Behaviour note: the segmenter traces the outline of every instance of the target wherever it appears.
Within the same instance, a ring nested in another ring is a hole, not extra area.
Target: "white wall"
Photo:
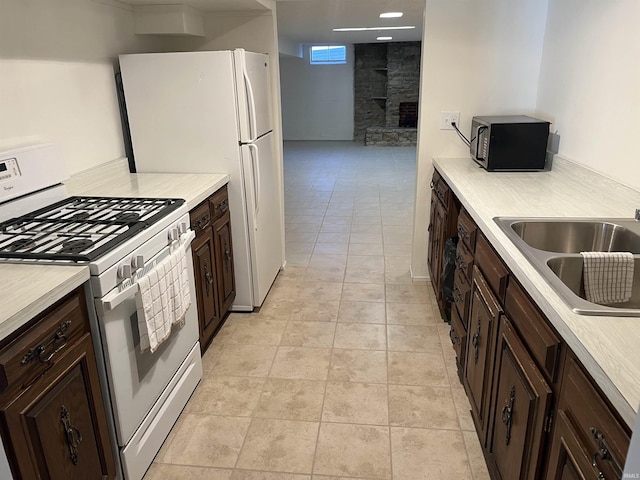
[[[69,170],[73,173],[124,156],[124,149],[114,77],[114,62],[118,54],[154,50],[159,44],[158,39],[134,35],[132,9],[108,0],[0,0],[0,116],[0,144],[12,143],[17,137],[57,142],[61,147]]]
[[[280,57],[281,73],[281,85],[283,124],[283,136],[285,140],[353,140],[354,118],[354,92],[353,88],[354,68],[354,58],[353,45],[348,45],[347,50],[347,63],[342,65],[310,65],[309,60],[309,46],[303,47],[303,58],[284,56]]]
[[[468,149],[453,132],[439,130],[440,111],[459,110],[461,114],[460,124],[462,132],[470,132],[471,117],[476,115],[516,113],[535,113],[537,91],[547,10],[546,0],[426,0],[425,21],[422,45],[421,84],[419,112],[420,123],[417,155],[416,200],[413,243],[412,274],[415,278],[427,277],[427,248],[430,194],[429,183],[433,172],[432,157],[468,157]]]
[[[537,107],[538,115],[553,122],[552,128],[560,134],[560,155],[578,162],[635,188],[640,189],[640,143],[638,139],[640,128],[640,35],[637,28],[640,17],[640,2],[633,0],[550,0],[539,87]],[[638,206],[630,206],[631,213]]]

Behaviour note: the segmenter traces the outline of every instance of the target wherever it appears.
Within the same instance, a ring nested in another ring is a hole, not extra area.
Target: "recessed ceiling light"
[[[384,12],[386,13],[381,13],[379,16],[379,18],[399,18],[403,16],[403,12]]]
[[[375,31],[396,30],[402,30],[415,29],[415,26],[402,26],[392,27],[356,27],[334,28],[333,31],[336,32],[361,31]]]
[[[381,41],[388,40],[392,40],[393,37],[387,36],[381,36],[376,38],[378,39],[376,40]]]

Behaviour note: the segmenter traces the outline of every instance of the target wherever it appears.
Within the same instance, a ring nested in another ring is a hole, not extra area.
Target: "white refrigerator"
[[[284,261],[282,252],[284,215],[282,209],[281,159],[277,157],[274,142],[269,59],[268,55],[248,52],[240,49],[232,51],[214,51],[120,55],[120,67],[136,168],[137,172],[190,173],[227,173],[231,177],[228,185],[236,287],[236,298],[232,310],[249,311],[261,305]]]

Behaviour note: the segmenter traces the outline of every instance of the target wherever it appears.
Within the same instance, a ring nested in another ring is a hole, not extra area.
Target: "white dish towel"
[[[628,252],[580,252],[583,258],[584,286],[586,299],[591,302],[599,304],[621,303],[627,301],[631,298],[634,273],[634,256]]]
[[[189,248],[190,243],[183,240],[176,249],[149,271],[137,279],[139,290],[136,297],[137,314],[141,353],[148,349],[153,353],[163,341],[170,337],[172,325],[177,323],[184,324],[185,315],[191,303],[191,298],[188,280],[187,260],[185,248]]]

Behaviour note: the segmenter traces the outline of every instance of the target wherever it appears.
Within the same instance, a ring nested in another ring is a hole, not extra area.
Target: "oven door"
[[[189,285],[192,300],[183,326],[173,325],[170,336],[152,353],[147,350],[141,353],[139,345],[139,334],[135,294],[137,287],[130,288],[131,295],[120,296],[119,301],[108,305],[105,299],[114,298],[114,294],[108,294],[102,299],[96,299],[96,304],[103,352],[106,365],[106,373],[116,429],[117,441],[120,446],[126,446],[134,434],[183,363],[198,341],[198,324],[191,250],[187,245],[187,260],[189,268]],[[160,260],[169,253],[168,247],[151,260]]]

